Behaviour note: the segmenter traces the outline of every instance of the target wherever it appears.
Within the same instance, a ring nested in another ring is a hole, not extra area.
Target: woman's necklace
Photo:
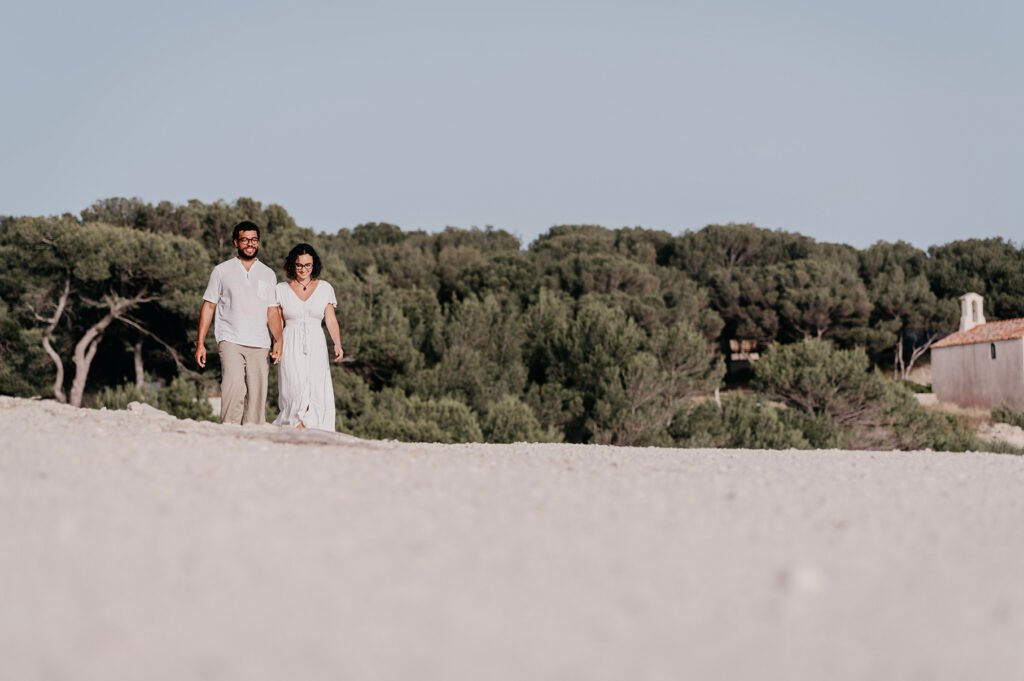
[[[307,280],[305,284],[304,284],[296,278],[296,284],[300,286],[301,286],[303,291],[306,291],[308,287],[312,282],[312,278],[308,279],[310,280]]]

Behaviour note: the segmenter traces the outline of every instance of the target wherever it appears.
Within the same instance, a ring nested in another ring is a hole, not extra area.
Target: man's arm
[[[206,354],[205,343],[206,337],[213,320],[220,291],[221,281],[220,269],[216,266],[211,273],[207,288],[203,295],[204,302],[200,311],[199,326],[195,358],[200,368],[205,368],[206,362]]]
[[[206,362],[206,354],[205,341],[215,313],[216,304],[209,301],[204,300],[200,313],[197,345],[195,352],[195,358],[198,364],[201,368],[205,368]]]
[[[283,326],[281,310],[279,306],[275,305],[267,308],[267,321],[272,338],[273,343],[270,355],[275,364],[279,363],[282,351],[282,346]]]

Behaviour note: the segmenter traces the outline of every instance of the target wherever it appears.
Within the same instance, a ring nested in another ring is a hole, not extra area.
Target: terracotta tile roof
[[[955,332],[932,345],[933,349],[938,348],[1008,340],[1024,338],[1024,318],[1017,318],[990,322],[982,324],[964,332]]]

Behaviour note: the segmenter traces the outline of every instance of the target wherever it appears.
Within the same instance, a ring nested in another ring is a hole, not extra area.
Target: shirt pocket
[[[260,301],[268,304],[274,302],[274,286],[273,286],[267,282],[261,280],[257,282],[257,296]]]

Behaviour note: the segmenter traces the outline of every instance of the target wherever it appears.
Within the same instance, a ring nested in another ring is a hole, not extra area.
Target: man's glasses
[[[295,269],[312,269],[313,267],[313,263],[304,264],[300,263],[296,263],[295,265]]]
[[[252,238],[241,238],[237,239],[238,243],[243,246],[249,244],[258,245],[260,240],[259,237],[254,237]]]

